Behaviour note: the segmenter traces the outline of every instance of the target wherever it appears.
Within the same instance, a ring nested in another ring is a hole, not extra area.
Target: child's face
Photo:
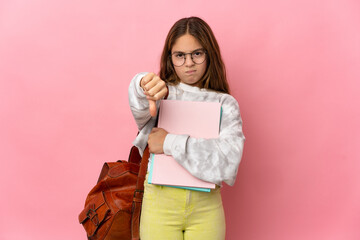
[[[206,70],[207,62],[207,58],[203,63],[199,64],[195,64],[191,58],[191,54],[187,54],[185,62],[181,67],[174,66],[177,75],[180,79],[182,83],[185,83],[191,85],[197,86],[199,81],[203,76]],[[185,34],[177,39],[174,44],[172,48],[172,53],[176,52],[189,53],[193,52],[194,50],[203,49],[202,45],[199,42],[196,38],[189,34]]]

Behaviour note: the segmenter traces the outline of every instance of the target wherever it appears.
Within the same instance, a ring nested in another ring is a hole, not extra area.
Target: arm
[[[176,161],[189,171],[193,175],[203,180],[215,183],[220,185],[223,180],[229,185],[233,185],[237,174],[238,166],[240,162],[243,150],[244,141],[245,139],[242,130],[242,122],[238,105],[235,99],[229,95],[226,94],[222,102],[223,113],[220,128],[219,138],[213,139],[192,138],[187,135],[180,135],[168,134],[165,139],[164,146],[164,153],[168,155],[172,155]]]

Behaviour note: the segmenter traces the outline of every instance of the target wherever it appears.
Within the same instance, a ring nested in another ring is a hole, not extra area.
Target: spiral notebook
[[[220,121],[221,115],[221,104],[216,102],[201,102],[170,100],[161,100],[160,105],[158,127],[164,129],[170,133],[175,134],[185,134],[195,138],[217,138],[219,134]],[[201,180],[193,176],[172,157],[164,154],[151,154],[152,159],[149,172],[148,182],[152,184],[164,185],[169,186],[209,192],[210,190],[215,188],[215,184]]]

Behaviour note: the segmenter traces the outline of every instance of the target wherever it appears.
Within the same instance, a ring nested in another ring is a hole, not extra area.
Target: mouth
[[[184,72],[187,74],[192,74],[196,72],[196,70],[189,70]]]

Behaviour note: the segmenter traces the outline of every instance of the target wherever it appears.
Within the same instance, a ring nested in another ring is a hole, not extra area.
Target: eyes
[[[190,53],[178,52],[173,53],[173,56],[178,59],[184,59],[187,54],[190,54],[192,58],[201,58],[205,55],[205,51],[201,49],[197,50],[196,50]]]

